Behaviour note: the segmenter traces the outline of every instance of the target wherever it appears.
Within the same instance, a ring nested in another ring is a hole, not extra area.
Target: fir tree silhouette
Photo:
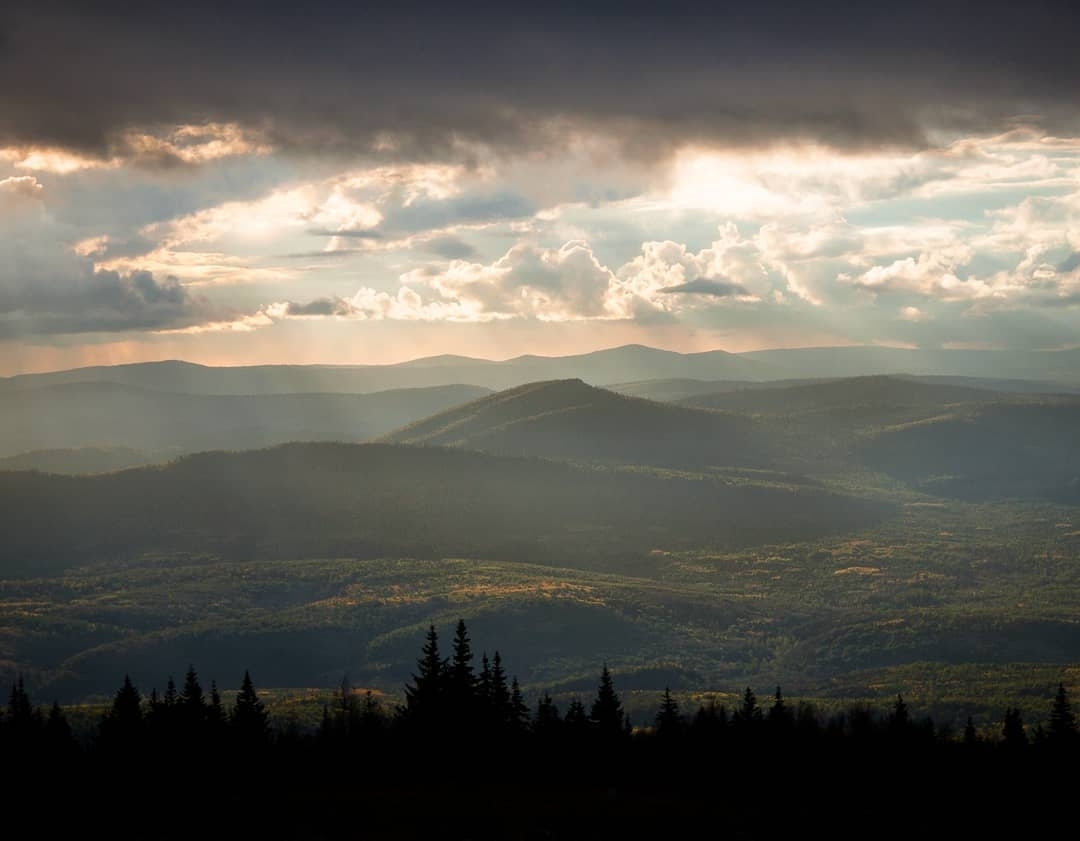
[[[678,703],[672,696],[669,687],[665,687],[664,693],[658,710],[654,719],[657,734],[662,738],[670,738],[679,734],[684,726]]]
[[[444,678],[449,662],[440,656],[438,641],[438,633],[432,623],[426,635],[421,657],[417,663],[417,671],[412,677],[412,683],[406,686],[405,691],[406,704],[405,708],[406,716],[411,723],[435,724],[440,715],[445,685]]]
[[[464,732],[472,728],[477,710],[478,679],[474,672],[471,643],[464,620],[459,619],[455,630],[450,663],[446,675],[446,700],[448,708],[448,715]]]
[[[268,715],[263,703],[259,698],[249,672],[245,670],[240,689],[237,694],[230,718],[231,727],[241,745],[249,749],[265,745],[269,739]]]
[[[141,695],[128,674],[125,674],[123,683],[114,695],[110,709],[103,717],[100,727],[100,731],[103,747],[107,750],[119,753],[129,753],[139,747],[144,728],[144,718]]]
[[[1055,745],[1071,744],[1076,741],[1077,731],[1076,721],[1065,685],[1062,681],[1057,687],[1046,730],[1046,737],[1048,742]]]
[[[1004,748],[1011,750],[1026,747],[1029,742],[1025,731],[1021,712],[1019,708],[1008,708],[1004,714],[1002,728],[1002,744]]]
[[[620,699],[614,687],[613,680],[605,662],[602,668],[596,695],[591,705],[589,718],[600,733],[609,736],[618,735],[623,732],[624,718],[624,713]]]

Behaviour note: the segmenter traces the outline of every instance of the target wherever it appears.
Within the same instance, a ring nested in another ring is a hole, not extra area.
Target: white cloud
[[[906,306],[900,309],[898,317],[902,320],[917,323],[927,322],[933,320],[933,315],[915,306]]]

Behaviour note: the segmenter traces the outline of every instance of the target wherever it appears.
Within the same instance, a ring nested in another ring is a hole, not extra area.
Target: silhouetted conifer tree
[[[343,743],[357,736],[360,728],[360,707],[355,692],[347,675],[344,675],[338,686],[332,711],[333,717],[332,727],[334,738],[338,741]]]
[[[513,676],[511,683],[511,687],[509,705],[509,723],[513,729],[519,730],[523,730],[527,728],[529,723],[529,710],[524,700],[517,677]]]
[[[795,720],[793,712],[784,700],[780,686],[776,686],[773,702],[767,714],[767,720],[771,729],[776,736],[784,738],[789,735]]]
[[[1025,731],[1021,712],[1019,708],[1008,708],[1004,715],[1002,729],[1002,745],[1007,749],[1013,750],[1028,746],[1028,739]]]
[[[73,752],[77,747],[73,732],[65,714],[58,702],[55,699],[44,724],[44,732],[46,748],[53,758],[58,760]]]
[[[664,693],[658,710],[655,716],[655,725],[657,734],[663,738],[670,738],[679,734],[684,726],[678,703],[671,695],[669,687],[665,687]]]
[[[7,708],[6,724],[10,732],[18,734],[25,734],[36,730],[40,723],[40,713],[33,704],[28,693],[25,688],[24,677],[20,673],[12,687]]]
[[[764,714],[751,687],[747,686],[744,691],[741,703],[734,713],[732,723],[737,730],[744,733],[754,729],[764,721]]]
[[[481,663],[481,671],[477,678],[476,697],[477,705],[486,714],[491,704],[492,688],[492,676],[490,663],[485,650],[482,654]]]
[[[539,735],[548,735],[554,731],[561,722],[558,709],[549,693],[545,692],[538,702],[536,712],[533,721],[533,730]]]
[[[476,677],[472,666],[473,656],[470,640],[464,620],[459,619],[456,627],[448,678],[448,684],[451,688],[452,693],[470,700],[475,691]]]
[[[592,703],[589,716],[590,720],[602,734],[615,735],[622,733],[624,725],[624,712],[618,695],[615,690],[612,678],[606,663],[602,667],[597,693]]]
[[[908,733],[910,726],[910,716],[907,704],[903,699],[901,694],[898,694],[888,717],[888,728],[890,733],[896,736],[903,736]]]
[[[1059,683],[1055,695],[1046,730],[1046,737],[1048,742],[1055,745],[1070,744],[1076,740],[1077,732],[1076,721],[1066,688],[1063,683]]]
[[[412,683],[405,688],[406,707],[405,712],[407,719],[413,722],[433,723],[440,717],[445,683],[444,676],[447,669],[447,661],[439,654],[438,635],[433,623],[429,628],[422,651],[422,655],[417,664],[417,671],[413,676]]]
[[[171,750],[182,737],[184,728],[183,723],[184,713],[179,694],[173,677],[169,675],[165,692],[159,697],[156,688],[152,690],[146,718],[149,733],[162,750]]]
[[[221,727],[225,724],[227,717],[218,688],[215,680],[211,680],[211,688],[209,701],[206,711],[206,721],[211,732],[216,739],[219,736]]]
[[[488,701],[489,721],[493,726],[498,727],[509,724],[512,716],[510,690],[507,684],[506,673],[502,663],[500,652],[496,650],[493,655],[490,672],[490,681]]]
[[[360,707],[360,722],[365,734],[370,736],[384,727],[384,714],[382,706],[379,700],[370,689],[365,691]]]
[[[185,682],[179,698],[186,715],[192,720],[201,723],[206,716],[206,700],[196,671],[193,665],[189,665],[185,675]]]
[[[578,698],[573,698],[569,703],[566,715],[564,719],[565,724],[576,732],[579,733],[589,725],[589,716],[582,701]]]
[[[110,709],[103,717],[100,727],[102,746],[106,751],[129,754],[139,748],[144,728],[144,719],[141,694],[126,673],[122,686],[116,691]]]
[[[243,680],[231,713],[230,724],[240,744],[248,748],[256,747],[266,744],[269,739],[268,715],[262,702],[259,698],[248,670],[245,670]]]

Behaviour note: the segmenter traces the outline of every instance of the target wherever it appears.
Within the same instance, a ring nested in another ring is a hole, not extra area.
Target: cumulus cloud
[[[320,317],[327,316],[345,316],[353,314],[356,310],[348,301],[340,298],[319,298],[305,303],[289,302],[281,302],[272,304],[266,308],[266,314],[273,318],[301,317],[310,316]]]
[[[698,278],[684,283],[659,289],[659,293],[672,294],[676,293],[702,295],[718,298],[724,298],[738,296],[748,296],[749,292],[745,287],[739,284],[721,280],[710,280]]]
[[[63,241],[64,231],[50,217],[43,202],[44,190],[33,175],[0,180],[0,338],[35,335],[146,330],[195,323],[208,317],[211,309],[205,300],[191,295],[174,276],[156,277],[145,271],[126,273],[96,269],[92,260]]]

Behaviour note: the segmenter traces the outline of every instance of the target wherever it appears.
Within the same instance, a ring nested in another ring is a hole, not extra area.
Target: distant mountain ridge
[[[749,419],[734,414],[704,411],[622,395],[589,385],[579,379],[537,382],[500,392],[445,411],[395,431],[379,440],[395,443],[458,446],[495,454],[687,467],[709,465],[768,467],[772,462],[768,446]]]
[[[42,452],[86,448],[134,448],[145,452],[142,462],[163,460],[184,453],[210,449],[251,449],[299,440],[362,441],[488,393],[487,389],[467,384],[391,390],[364,394],[322,393],[232,395],[175,393],[113,382],[67,382],[0,393],[0,458],[37,451],[38,456],[21,464],[48,469],[92,462],[107,463],[87,453],[59,458]]]
[[[552,357],[527,355],[501,361],[450,355],[434,356],[385,365],[267,365],[212,367],[174,360],[84,368],[0,378],[0,393],[74,382],[111,382],[179,393],[204,394],[363,393],[391,389],[467,384],[498,390],[537,381],[579,378],[590,384],[602,386],[662,379],[682,379],[762,382],[771,380],[829,378],[892,374],[1028,380],[1080,388],[1080,349],[1050,351],[913,350],[872,346],[858,347],[782,349],[733,353],[719,350],[685,354],[638,345],[628,345],[581,354]]]

